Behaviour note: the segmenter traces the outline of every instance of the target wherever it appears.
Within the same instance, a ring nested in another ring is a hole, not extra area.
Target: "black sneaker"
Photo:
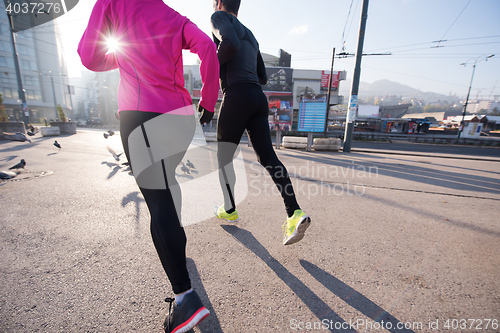
[[[177,305],[175,299],[169,298],[165,299],[165,301],[170,303],[169,312],[164,323],[164,329],[165,333],[181,333],[189,331],[193,328],[210,314],[208,310],[203,305],[197,293],[193,290],[192,292],[185,295],[181,305]],[[172,302],[173,304],[173,310],[172,307]]]

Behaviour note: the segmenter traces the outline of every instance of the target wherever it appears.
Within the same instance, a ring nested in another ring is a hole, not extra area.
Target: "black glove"
[[[211,121],[214,115],[214,112],[211,112],[206,109],[200,105],[198,105],[198,112],[201,112],[201,116],[199,120],[201,125],[203,126]]]

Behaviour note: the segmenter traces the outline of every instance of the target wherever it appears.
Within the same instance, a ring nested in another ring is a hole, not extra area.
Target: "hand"
[[[198,112],[201,112],[201,116],[199,120],[201,125],[204,126],[211,121],[214,115],[214,112],[211,112],[206,109],[200,105],[198,105]]]

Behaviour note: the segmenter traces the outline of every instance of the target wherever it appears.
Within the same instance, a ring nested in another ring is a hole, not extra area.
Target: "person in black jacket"
[[[231,163],[238,144],[246,129],[255,152],[260,163],[266,168],[280,192],[283,199],[288,217],[284,225],[285,233],[283,244],[288,245],[297,242],[303,238],[305,231],[310,224],[311,220],[299,207],[287,170],[278,158],[273,148],[268,122],[269,106],[267,98],[260,87],[268,82],[264,63],[259,49],[259,45],[252,32],[241,23],[237,17],[240,4],[240,0],[214,0],[214,13],[211,18],[213,38],[217,46],[217,53],[220,65],[220,80],[222,91],[224,96],[219,115],[217,129],[219,176],[221,186],[224,196],[224,205],[214,208],[214,213],[217,217],[231,221],[239,220],[234,198],[235,173]]]

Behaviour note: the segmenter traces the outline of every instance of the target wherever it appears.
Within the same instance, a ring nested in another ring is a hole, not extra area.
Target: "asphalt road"
[[[500,157],[500,148],[496,147],[480,146],[447,145],[443,144],[425,144],[421,143],[399,142],[390,143],[384,142],[373,142],[353,141],[352,144],[351,149],[363,149],[384,150],[396,152],[404,152],[429,153],[470,156],[474,157]]]
[[[208,153],[193,160],[198,170],[189,175],[178,172],[184,197],[183,221],[188,239],[187,261],[193,285],[212,314],[193,331],[207,333],[282,332],[499,332],[500,308],[500,224],[498,219],[500,196],[500,158],[485,160],[444,158],[434,155],[404,155],[363,152],[309,152],[282,148],[276,152],[288,169],[300,206],[313,220],[302,242],[285,247],[281,243],[285,212],[282,201],[265,169],[259,166],[252,149],[243,144],[238,166],[238,209],[241,219],[236,224],[225,223],[211,217],[211,204],[222,200],[220,189],[212,185],[215,145],[209,144],[203,149]],[[106,140],[102,137],[103,130],[79,130],[77,135],[42,138],[36,135],[32,144],[0,140],[0,170],[5,170],[23,158],[28,162],[25,169],[15,180],[0,183],[0,332],[160,332],[168,307],[162,300],[172,293],[153,246],[149,230],[149,214],[129,169],[113,159],[106,146],[122,152],[118,134]],[[60,150],[52,145],[55,139],[62,145]]]

